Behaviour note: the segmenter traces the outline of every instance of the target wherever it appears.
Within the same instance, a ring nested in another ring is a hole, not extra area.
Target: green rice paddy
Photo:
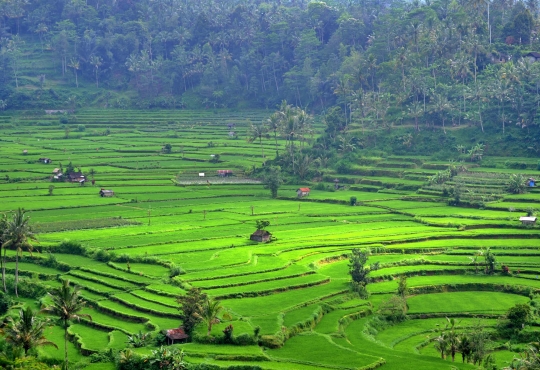
[[[484,316],[482,323],[488,328],[514,304],[527,302],[527,293],[540,291],[540,240],[537,226],[525,228],[518,221],[524,210],[540,202],[540,194],[535,187],[523,195],[504,195],[502,177],[519,170],[500,171],[480,167],[458,178],[469,190],[481,185],[484,176],[499,197],[481,209],[449,206],[439,190],[426,186],[427,177],[435,173],[428,158],[374,158],[371,166],[358,166],[357,175],[328,174],[349,185],[338,191],[318,190],[312,182],[310,196],[300,200],[296,198],[296,183],[281,186],[278,199],[271,199],[263,185],[249,177],[253,167],[263,164],[260,144],[247,142],[248,123],[265,120],[269,112],[157,111],[153,112],[84,110],[77,113],[77,122],[87,128],[64,139],[64,128],[55,116],[20,116],[0,128],[0,212],[11,212],[20,206],[29,212],[40,241],[31,257],[27,252],[19,263],[20,275],[54,284],[64,278],[81,286],[92,320],[71,323],[69,353],[71,362],[86,363],[88,369],[111,369],[111,364],[89,364],[89,354],[126,348],[127,335],[175,328],[181,325],[175,298],[194,286],[221,300],[225,309],[211,334],[220,338],[225,327],[233,324],[234,335],[252,338],[257,327],[259,345],[234,346],[199,343],[180,344],[190,361],[227,367],[248,363],[266,369],[356,369],[371,365],[385,370],[450,368],[450,363],[437,357],[432,344],[418,349],[426,337],[438,331],[448,315],[459,318],[463,327],[471,325],[475,315]],[[397,290],[397,277],[406,275],[414,294],[408,298],[410,320],[368,336],[364,329],[381,302]],[[372,273],[371,298],[364,301],[349,292],[348,255],[352,248],[371,248],[370,264],[380,262],[380,269]],[[511,267],[511,276],[485,275],[472,258],[479,249],[491,247],[499,262]],[[51,181],[53,169],[71,163],[89,177],[85,185]],[[41,356],[53,359],[63,358],[63,330],[53,325],[45,335],[61,348],[46,347],[39,350]],[[269,220],[272,243],[257,243],[248,239],[259,219]],[[54,252],[54,248],[66,239],[80,242],[89,252],[88,256]],[[44,267],[49,250],[66,269]],[[498,365],[505,366],[512,357],[510,352],[496,351]],[[228,180],[217,176],[217,170],[232,169],[234,176]],[[275,153],[275,143],[271,140],[263,142],[264,153]],[[114,190],[114,198],[100,198],[99,188]],[[228,123],[234,123],[239,139],[229,138]],[[7,273],[14,273],[14,253],[10,252]],[[166,142],[173,146],[170,155],[160,152]],[[182,274],[169,278],[173,266],[180,267]],[[285,139],[278,139],[278,151],[285,151]],[[52,164],[40,164],[39,157],[51,157]],[[452,363],[458,369],[473,369],[472,365]],[[201,325],[196,332],[204,338],[207,329]],[[349,198],[357,197],[358,206],[350,207]],[[210,160],[217,154],[221,155],[218,164]],[[326,189],[333,189],[333,182],[328,180]],[[51,123],[37,127],[36,121]]]

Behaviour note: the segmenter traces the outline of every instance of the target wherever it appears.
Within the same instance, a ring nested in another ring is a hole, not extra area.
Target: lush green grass
[[[374,310],[397,289],[397,281],[382,281],[368,285],[371,296],[368,302],[349,296],[348,254],[352,248],[371,247],[368,264],[379,262],[383,268],[370,274],[375,278],[409,274],[408,287],[445,286],[458,290],[462,284],[490,290],[494,284],[540,289],[536,274],[540,272],[538,227],[524,229],[517,222],[522,210],[540,202],[540,191],[521,195],[505,195],[501,191],[506,174],[520,172],[479,169],[457,176],[472,192],[487,186],[503,199],[480,208],[448,206],[440,188],[428,186],[415,193],[435,171],[431,165],[443,166],[448,163],[404,156],[364,158],[356,165],[357,175],[335,174],[328,170],[321,184],[306,183],[312,190],[309,198],[296,199],[297,184],[282,185],[278,199],[271,199],[262,184],[245,181],[244,172],[263,163],[259,145],[245,140],[249,129],[246,117],[257,123],[267,118],[268,112],[123,111],[94,109],[77,112],[77,122],[86,126],[86,132],[73,132],[66,140],[56,117],[27,115],[14,118],[18,126],[0,125],[3,140],[0,152],[0,213],[22,207],[30,211],[31,219],[39,234],[38,249],[51,249],[57,260],[70,266],[69,274],[25,259],[19,266],[21,274],[54,278],[57,274],[83,287],[82,296],[90,301],[83,312],[91,314],[95,327],[75,322],[70,328],[87,350],[125,349],[127,334],[174,328],[179,326],[177,297],[191,287],[199,287],[210,296],[233,297],[222,300],[221,322],[213,326],[212,335],[220,337],[226,325],[233,325],[235,335],[249,334],[258,326],[262,335],[275,335],[312,321],[325,310],[320,322],[290,338],[279,350],[264,350],[257,346],[229,346],[194,343],[182,345],[190,361],[226,366],[246,363],[238,360],[225,361],[211,356],[266,356],[275,360],[251,362],[265,369],[359,368],[384,358],[382,370],[447,368],[451,364],[439,360],[431,345],[418,352],[414,349],[443,319],[411,320],[379,332],[374,339],[364,335],[364,326],[371,316],[351,322],[342,318],[370,309]],[[424,294],[408,297],[409,314],[445,314],[475,313],[502,314],[513,304],[526,301],[527,297],[502,293],[461,291],[449,293]],[[482,247],[492,247],[499,262],[524,271],[519,277],[476,274],[470,258]],[[53,169],[70,161],[86,173],[93,167],[96,186],[48,181]],[[80,241],[90,252],[88,256],[54,253],[54,246],[66,239]],[[257,220],[269,220],[272,243],[258,243],[248,240]],[[232,169],[236,175],[229,184],[216,176],[219,169]],[[229,139],[226,123],[235,123],[241,140]],[[46,334],[63,344],[62,328],[56,327]],[[97,191],[102,187],[116,191],[113,198],[100,198]],[[347,189],[329,191],[336,176]],[[12,275],[14,251],[8,251],[7,273]],[[180,267],[183,273],[170,280],[171,264]],[[60,358],[63,352],[48,348],[40,352]],[[274,153],[274,141],[264,141],[265,153]],[[166,155],[160,152],[164,143],[172,144],[172,153]],[[53,159],[51,166],[36,162],[42,155]],[[76,361],[82,357],[70,343],[70,354]],[[221,154],[221,163],[210,163],[211,154]],[[278,137],[279,151],[285,151],[285,138]],[[184,185],[176,187],[171,180],[178,175]],[[37,299],[23,301],[38,310]],[[202,184],[197,184],[200,171],[206,173]],[[358,205],[351,208],[349,199],[356,196]],[[203,324],[195,330],[204,336],[206,330]],[[36,126],[34,122],[50,122],[52,126]],[[472,366],[455,363],[455,367],[466,369]],[[501,363],[510,355],[501,351]],[[52,196],[47,195],[51,184],[55,186]],[[94,258],[100,249],[103,262]],[[471,324],[471,319],[463,319],[461,325]],[[150,347],[136,351],[149,354]],[[108,127],[110,135],[99,135]]]
[[[529,301],[527,297],[495,292],[456,292],[454,293],[443,293],[423,295],[419,295],[412,297],[407,300],[410,314],[439,312],[442,313],[493,313],[502,314],[506,312],[509,308],[518,303],[525,303]]]

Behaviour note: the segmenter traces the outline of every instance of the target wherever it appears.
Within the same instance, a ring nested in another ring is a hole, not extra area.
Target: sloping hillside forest
[[[538,64],[522,57],[540,48],[537,30],[538,5],[536,1],[371,1],[264,1],[103,0],[1,0],[0,5],[0,69],[2,109],[69,106],[68,99],[75,98],[73,104],[106,107],[171,108],[230,108],[257,107],[273,109],[284,100],[313,112],[323,112],[334,106],[340,107],[345,126],[349,121],[362,122],[364,126],[389,127],[397,121],[412,120],[416,124],[447,126],[467,124],[504,131],[507,125],[536,126],[540,76]]]

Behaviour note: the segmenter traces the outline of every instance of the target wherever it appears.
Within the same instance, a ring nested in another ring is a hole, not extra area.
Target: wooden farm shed
[[[51,159],[47,158],[39,158],[39,161],[42,163],[47,164],[51,163]]]
[[[265,230],[258,230],[251,234],[250,239],[251,240],[259,242],[266,242],[270,241],[271,235],[272,234]]]
[[[530,62],[535,62],[540,60],[540,53],[536,52],[530,52],[523,57],[527,58]]]
[[[114,191],[110,190],[107,190],[102,188],[99,193],[101,197],[113,197],[114,195]]]
[[[58,181],[62,179],[63,177],[63,175],[60,169],[59,168],[55,168],[52,172],[53,176],[53,180],[57,180]]]
[[[86,181],[86,179],[82,172],[70,172],[68,175],[68,180],[71,182],[78,182],[80,183]]]
[[[217,170],[217,173],[219,177],[228,177],[233,175],[233,171],[231,170]]]
[[[185,332],[183,327],[180,327],[176,329],[171,329],[167,330],[167,334],[166,335],[168,343],[169,344],[174,344],[176,340],[177,341],[181,342],[186,341],[189,337]]]
[[[309,196],[310,190],[310,188],[300,188],[296,190],[298,198],[303,198],[301,197]]]
[[[524,225],[535,225],[536,223],[537,218],[532,216],[523,216],[525,217],[520,217],[520,219],[519,219],[522,223]]]

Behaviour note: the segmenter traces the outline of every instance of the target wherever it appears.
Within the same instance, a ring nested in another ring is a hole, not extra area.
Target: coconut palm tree
[[[443,332],[440,336],[434,339],[435,343],[435,347],[437,351],[441,353],[441,358],[445,360],[446,356],[448,349],[448,344],[449,346],[448,340],[447,333]]]
[[[76,86],[78,89],[78,71],[80,68],[80,63],[78,59],[74,58],[73,58],[69,61],[71,62],[67,65],[72,68],[73,68],[76,79]]]
[[[29,222],[30,218],[26,214],[25,210],[20,208],[13,214],[12,219],[7,221],[6,228],[4,235],[4,256],[3,269],[5,266],[5,254],[7,248],[15,249],[16,253],[15,280],[14,288],[16,297],[18,297],[17,284],[18,286],[18,267],[19,257],[22,253],[24,247],[31,253],[33,248],[31,242],[32,241],[37,241],[37,239],[33,232]]]
[[[56,344],[48,340],[44,337],[43,333],[48,323],[48,320],[40,320],[35,314],[31,308],[27,307],[26,309],[21,309],[19,312],[19,320],[15,320],[11,317],[7,317],[7,325],[4,331],[6,341],[17,347],[22,347],[26,356],[30,349],[40,346],[50,345],[58,348]]]
[[[98,56],[94,55],[91,55],[89,60],[90,64],[94,66],[95,71],[96,87],[99,88],[99,80],[98,78],[99,68],[102,64],[102,58]]]
[[[447,97],[441,94],[436,93],[434,96],[434,100],[433,105],[431,111],[437,114],[437,115],[442,121],[442,125],[444,134],[446,134],[445,123],[446,116],[448,111],[451,109],[451,105]]]
[[[262,138],[266,136],[267,134],[267,128],[262,124],[257,125],[251,124],[251,133],[250,131],[251,136],[248,142],[252,142],[258,139],[261,147],[262,156],[263,160],[263,164],[265,162],[264,149],[262,143]]]
[[[64,336],[64,368],[68,370],[68,352],[67,348],[68,336],[68,331],[69,321],[74,319],[79,320],[84,317],[92,321],[91,315],[79,313],[85,307],[85,301],[80,297],[79,288],[78,286],[70,287],[69,280],[64,280],[60,288],[54,289],[50,292],[48,294],[52,301],[52,304],[42,309],[42,312],[48,313],[58,317],[62,323],[65,331]]]
[[[447,316],[447,327],[449,330],[447,334],[448,348],[448,352],[450,353],[452,360],[452,362],[454,362],[456,353],[458,352],[459,347],[460,339],[457,332],[455,331],[456,327],[456,323],[454,318],[448,318]]]
[[[211,299],[207,297],[206,301],[205,301],[197,314],[198,317],[207,324],[208,332],[207,330],[207,335],[210,336],[213,324],[219,323],[217,316],[223,308],[221,305],[220,301],[215,300],[211,300]]]
[[[268,129],[274,133],[274,137],[276,149],[276,156],[278,156],[279,155],[277,138],[277,133],[280,129],[282,123],[282,119],[278,112],[274,112],[270,117],[267,121],[266,121]]]

